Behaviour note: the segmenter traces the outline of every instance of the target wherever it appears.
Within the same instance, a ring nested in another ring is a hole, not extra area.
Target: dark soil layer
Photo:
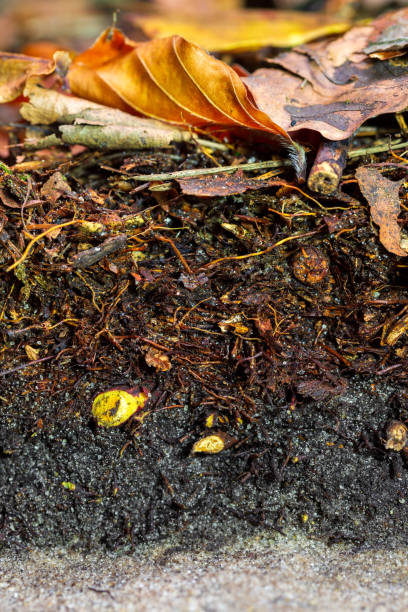
[[[127,550],[138,543],[178,533],[187,539],[205,539],[209,546],[219,547],[234,533],[268,528],[285,532],[285,527],[297,525],[332,542],[351,541],[359,545],[397,546],[407,543],[408,496],[406,455],[384,448],[385,425],[392,419],[407,419],[407,362],[403,331],[395,341],[396,326],[404,314],[407,301],[402,259],[387,253],[380,243],[365,202],[353,183],[349,193],[319,204],[289,188],[274,188],[249,195],[207,199],[183,197],[173,184],[158,192],[131,181],[130,175],[214,164],[191,148],[171,154],[99,156],[88,151],[72,159],[69,150],[52,151],[41,168],[3,174],[0,295],[3,341],[1,382],[0,541],[4,547],[59,544]],[[98,427],[90,415],[93,396],[114,386],[143,387],[149,390],[148,416],[109,430]],[[75,218],[100,223],[96,232],[85,226],[68,225],[36,242],[22,264],[7,272],[35,234]],[[204,435],[223,431],[232,444],[219,454],[191,454],[193,444]],[[124,233],[119,250],[95,262],[85,259],[77,266],[76,255]],[[57,170],[64,173],[68,187],[42,188]],[[218,154],[219,163],[230,164],[232,155]],[[287,237],[281,246],[261,252]],[[313,270],[305,253],[313,256]]]

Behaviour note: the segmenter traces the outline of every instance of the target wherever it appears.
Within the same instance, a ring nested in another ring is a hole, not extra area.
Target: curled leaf
[[[261,132],[287,147],[294,158],[299,170],[303,170],[303,151],[294,144],[288,133],[257,107],[242,80],[233,69],[223,62],[210,56],[202,49],[179,36],[141,43],[132,42],[116,29],[107,29],[98,39],[91,48],[75,58],[67,75],[72,92],[81,97],[110,106],[173,123],[204,129],[241,129]]]

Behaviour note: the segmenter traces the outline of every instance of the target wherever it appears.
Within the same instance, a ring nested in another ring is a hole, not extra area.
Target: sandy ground
[[[358,552],[342,545],[329,547],[302,534],[294,534],[285,538],[279,535],[237,540],[232,546],[217,553],[179,551],[173,541],[141,549],[133,555],[111,556],[99,552],[86,555],[57,549],[1,556],[0,610],[21,611],[59,610],[64,611],[153,611],[176,610],[182,612],[266,611],[329,610],[396,612],[408,609],[408,571],[407,550],[389,551],[382,550]]]

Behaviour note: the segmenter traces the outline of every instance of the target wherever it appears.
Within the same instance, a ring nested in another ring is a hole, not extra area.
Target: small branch
[[[313,165],[310,171],[307,184],[312,191],[327,195],[331,194],[337,190],[344,169],[347,161],[347,155],[351,142],[351,138],[340,141],[329,141],[324,139],[319,148]]]
[[[105,257],[119,250],[123,249],[126,245],[127,238],[126,234],[120,234],[107,239],[101,244],[76,254],[72,259],[72,267],[75,268],[83,268],[82,269],[90,267]]]
[[[397,149],[408,148],[408,142],[395,141],[390,143],[378,145],[366,148],[362,148],[349,151],[347,158],[352,159],[366,155],[379,153]]]
[[[238,170],[253,170],[273,168],[287,166],[291,166],[291,162],[288,160],[272,160],[268,161],[249,163],[232,166],[225,166],[210,168],[195,169],[180,171],[158,174],[136,175],[124,177],[124,180],[149,181],[161,181],[208,175],[218,174],[226,172],[234,172]]]

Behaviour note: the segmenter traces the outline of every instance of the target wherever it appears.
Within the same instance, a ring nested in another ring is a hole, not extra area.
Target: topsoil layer
[[[29,154],[26,161],[41,161],[29,171],[3,169],[0,297],[3,340],[0,403],[0,545],[16,549],[59,544],[88,549],[97,547],[130,552],[136,545],[176,534],[185,542],[204,541],[206,547],[220,549],[236,532],[253,533],[262,528],[283,533],[294,525],[331,543],[350,542],[357,546],[400,546],[407,543],[408,502],[406,454],[384,449],[385,426],[392,419],[407,420],[408,380],[404,332],[394,343],[386,340],[406,309],[406,279],[399,259],[382,248],[365,201],[353,182],[348,191],[320,204],[290,188],[270,188],[256,194],[205,199],[181,195],[178,186],[132,183],[131,174],[213,165],[213,161],[190,146],[168,153],[102,155],[65,149]],[[97,426],[90,413],[94,395],[115,386],[142,387],[149,391],[148,416],[108,430]],[[62,226],[34,244],[20,265],[4,272],[21,254],[33,235],[74,218],[96,222],[99,227]],[[193,444],[206,434],[227,435],[228,448],[217,454],[192,454]],[[88,259],[106,247],[105,241],[120,234],[117,250],[102,258]],[[309,276],[306,252],[321,263]],[[232,153],[213,153],[221,164],[231,163]]]

